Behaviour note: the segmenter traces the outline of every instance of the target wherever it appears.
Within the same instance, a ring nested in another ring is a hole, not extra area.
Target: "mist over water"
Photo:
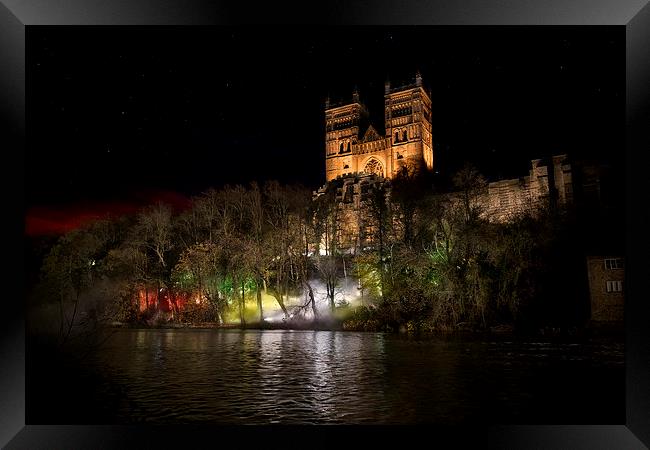
[[[370,301],[367,294],[363,298],[357,279],[351,276],[340,279],[335,291],[334,300],[336,306],[344,306],[355,307],[363,305],[368,305]],[[312,288],[317,311],[319,318],[327,318],[331,317],[332,313],[330,306],[330,301],[327,295],[327,288],[323,282],[315,278],[308,281]],[[291,317],[298,316],[308,320],[313,319],[313,313],[311,305],[305,308],[298,308],[307,304],[310,300],[306,289],[300,297],[290,296],[285,304]],[[264,304],[264,313],[265,321],[272,323],[282,322],[284,318],[284,313],[274,297],[268,294],[263,294]],[[248,299],[247,303],[251,308],[255,302]],[[232,323],[239,323],[236,318]]]

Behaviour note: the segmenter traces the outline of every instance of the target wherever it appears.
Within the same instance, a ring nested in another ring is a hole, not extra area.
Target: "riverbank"
[[[303,330],[326,331],[343,331],[343,326],[340,321],[332,320],[322,320],[320,321],[293,321],[271,322],[253,322],[242,324],[219,324],[215,322],[187,323],[160,323],[151,325],[140,323],[130,323],[114,322],[110,324],[109,328],[134,328],[157,329],[228,329],[251,330]]]
[[[219,324],[214,322],[192,323],[163,323],[152,325],[137,323],[128,323],[114,322],[107,328],[116,329],[204,329],[227,330],[284,330],[307,331],[341,331],[397,334],[415,336],[437,336],[512,337],[560,339],[567,338],[578,339],[596,337],[608,337],[624,339],[625,331],[622,323],[593,323],[581,328],[576,327],[564,328],[546,327],[528,331],[516,330],[512,325],[502,325],[490,327],[486,329],[474,329],[467,327],[460,327],[452,329],[420,330],[410,329],[404,326],[397,329],[390,328],[376,329],[358,329],[346,327],[344,322],[333,320],[313,321],[252,322],[244,324]]]

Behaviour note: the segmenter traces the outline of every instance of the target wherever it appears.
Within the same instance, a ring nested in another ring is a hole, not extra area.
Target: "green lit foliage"
[[[365,252],[357,255],[353,258],[354,269],[354,273],[359,281],[359,289],[361,296],[362,303],[367,303],[379,300],[381,297],[381,281],[379,272],[380,268],[378,257],[376,253],[372,252]]]
[[[383,324],[375,310],[371,307],[362,305],[352,309],[348,317],[346,317],[342,324],[342,328],[345,330],[354,331],[377,331],[381,330]]]
[[[516,320],[522,304],[537,296],[536,288],[540,283],[536,273],[547,264],[541,249],[553,241],[553,233],[543,232],[549,222],[523,216],[509,224],[493,224],[481,217],[481,195],[485,192],[486,182],[476,169],[466,165],[453,178],[455,194],[437,194],[422,187],[422,180],[415,177],[402,176],[395,179],[386,207],[383,192],[376,192],[370,203],[370,211],[378,231],[384,230],[371,250],[355,256],[355,269],[364,287],[375,287],[379,278],[379,289],[374,290],[375,295],[379,292],[381,296],[375,315],[391,329],[404,326],[410,329],[452,329],[470,327],[485,327],[498,322]]]

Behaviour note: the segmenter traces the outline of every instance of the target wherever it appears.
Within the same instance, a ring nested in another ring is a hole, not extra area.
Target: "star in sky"
[[[376,126],[383,126],[383,87],[387,77],[395,86],[408,80],[417,65],[422,69],[425,84],[432,88],[435,100],[434,129],[436,142],[456,145],[451,153],[492,154],[485,142],[486,131],[512,124],[498,142],[500,154],[521,158],[520,143],[526,141],[526,152],[538,152],[545,144],[528,144],[531,135],[541,135],[556,147],[575,148],[576,141],[586,147],[611,146],[612,140],[586,143],[584,139],[595,120],[604,125],[611,113],[610,103],[625,92],[610,85],[614,50],[609,48],[610,36],[603,31],[597,39],[581,38],[577,32],[556,30],[558,39],[538,39],[531,48],[524,37],[518,42],[483,39],[474,35],[456,40],[456,34],[437,48],[438,35],[427,35],[426,29],[350,30],[343,35],[305,30],[307,37],[302,41],[286,29],[271,36],[251,30],[242,35],[221,29],[211,41],[182,41],[176,36],[143,43],[110,37],[62,40],[35,48],[33,81],[40,90],[30,110],[40,112],[34,125],[37,146],[29,163],[35,181],[32,196],[50,196],[52,184],[64,184],[71,166],[55,162],[48,155],[55,146],[58,154],[83,155],[92,139],[113,139],[111,146],[98,141],[96,155],[129,156],[120,169],[129,172],[138,183],[159,183],[162,188],[191,190],[219,183],[222,175],[202,167],[211,167],[227,153],[233,136],[241,136],[240,146],[250,155],[262,150],[251,142],[263,136],[268,140],[262,154],[280,154],[295,159],[297,165],[315,167],[314,172],[296,171],[287,164],[265,165],[254,172],[239,171],[245,179],[228,181],[245,182],[252,177],[272,173],[282,181],[290,181],[304,173],[304,183],[319,183],[323,140],[320,130],[324,94],[329,91],[333,100],[349,101],[354,83],[358,83]],[[569,131],[535,133],[546,116],[540,110],[567,115],[556,106],[565,101],[575,101],[566,111],[582,111]],[[166,177],[154,176],[149,157],[141,149],[145,143],[157,152],[168,147],[170,155],[186,156],[190,148],[200,148],[202,152],[191,158],[179,158]],[[106,185],[96,182],[97,190],[114,191],[114,168],[85,157],[77,158],[80,172],[106,172]],[[239,106],[253,104],[261,120],[252,127],[231,119],[250,113]],[[295,140],[286,140],[276,134],[286,129],[288,116],[297,131]],[[573,74],[594,76],[590,84],[581,83]],[[394,55],[397,49],[402,57],[387,64],[386,55]],[[88,57],[79,62],[74,58],[82,49]],[[337,53],[341,61],[330,65],[328,58]],[[213,55],[216,47],[224,49],[223,57]],[[289,93],[278,103],[278,92]],[[571,134],[580,135],[580,140],[570,141]],[[572,42],[569,49],[564,46],[562,39]],[[530,48],[547,50],[526,53]],[[549,71],[561,76],[548,78]],[[576,96],[565,96],[570,88]],[[43,35],[55,32],[42,29]],[[283,71],[276,70],[280,61]]]

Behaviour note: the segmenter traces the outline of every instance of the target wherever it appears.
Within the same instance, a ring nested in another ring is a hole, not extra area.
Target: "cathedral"
[[[367,204],[372,191],[384,185],[390,193],[390,181],[399,174],[405,172],[411,175],[424,171],[434,171],[435,160],[432,135],[431,96],[423,86],[422,77],[417,73],[413,84],[392,88],[387,81],[385,88],[385,132],[382,136],[370,122],[369,112],[359,100],[359,94],[355,90],[351,102],[332,106],[327,100],[325,107],[325,154],[326,184],[314,193],[315,199],[330,190],[335,190],[338,222],[336,232],[340,250],[354,253],[372,241],[372,229],[366,216]],[[481,206],[482,216],[491,221],[506,222],[526,211],[535,213],[551,202],[561,208],[572,203],[573,191],[572,168],[566,155],[557,155],[550,158],[532,160],[529,175],[509,180],[494,181],[486,184],[476,200]],[[452,191],[446,195],[451,199],[455,197]]]
[[[396,177],[405,172],[410,175],[433,170],[436,163],[432,137],[431,95],[423,88],[421,75],[416,74],[414,84],[391,89],[389,82],[385,85],[384,132],[382,136],[370,122],[368,110],[359,100],[358,92],[354,92],[351,102],[334,106],[327,102],[325,108],[325,154],[326,184],[314,192],[314,199],[330,193],[335,204],[332,228],[325,232],[317,251],[323,255],[337,253],[356,254],[372,247],[377,241],[376,218],[372,217],[372,210],[377,211],[376,198],[385,198],[386,204],[391,204],[391,185]],[[547,154],[545,158],[531,159],[528,174],[516,178],[482,182],[474,193],[472,202],[483,219],[495,223],[507,223],[525,215],[535,216],[548,208],[565,211],[579,204],[580,211],[602,209],[605,204],[601,195],[602,179],[607,173],[596,163],[569,159],[567,154]],[[623,259],[618,253],[602,252],[586,257],[588,271],[592,321],[622,321],[624,297],[622,292],[624,279]],[[462,204],[463,194],[452,191],[436,193],[449,205]],[[393,232],[400,233],[399,221],[392,221]],[[383,192],[386,197],[372,195]]]
[[[354,92],[351,104],[331,105],[327,101],[325,114],[326,120],[326,140],[325,144],[326,178],[328,182],[338,178],[357,173],[375,174],[386,179],[391,179],[402,170],[432,170],[434,163],[431,129],[431,95],[423,88],[421,75],[417,72],[414,84],[392,89],[387,81],[385,88],[385,132],[382,136],[370,122],[368,110],[359,100],[358,92]]]

